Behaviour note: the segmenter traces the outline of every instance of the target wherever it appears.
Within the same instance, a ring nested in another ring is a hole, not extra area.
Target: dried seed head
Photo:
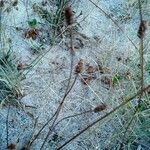
[[[96,107],[95,107],[93,111],[96,113],[97,113],[106,109],[106,105],[104,104],[102,104],[100,105]]]
[[[25,38],[30,39],[28,38],[32,38],[32,40],[36,40],[37,37],[39,33],[40,32],[36,29],[32,29],[26,32],[25,33]]]
[[[73,22],[73,14],[71,8],[72,7],[66,7],[65,10],[65,17],[67,25],[71,25]]]
[[[89,65],[87,71],[87,73],[91,74],[94,73],[94,70],[93,66]]]
[[[142,20],[140,24],[138,32],[138,36],[140,39],[144,38],[146,30],[147,30],[147,22],[144,20]]]
[[[76,66],[75,71],[77,73],[81,73],[83,69],[83,63],[84,65],[83,60],[84,59],[81,59]]]

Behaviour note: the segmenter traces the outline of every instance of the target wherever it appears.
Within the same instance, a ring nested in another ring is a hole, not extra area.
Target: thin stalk
[[[141,77],[141,81],[140,85],[141,91],[144,87],[144,38],[145,30],[143,30],[139,28],[138,35],[140,39],[140,49],[139,47],[140,54],[139,52],[140,56],[140,63]],[[126,136],[126,134],[133,121],[135,116],[139,111],[140,106],[142,97],[143,96],[143,92],[141,92],[140,96],[139,94],[138,106],[135,111],[126,128],[124,133],[123,140],[122,140],[123,142]],[[140,24],[140,28],[143,22],[143,15],[142,11],[141,0],[138,0],[139,10]]]
[[[140,25],[138,33],[138,35],[140,39],[140,44],[139,48],[140,46],[139,50],[140,58],[140,63],[141,77],[141,81],[140,85],[141,91],[144,87],[144,38],[145,30],[142,30],[142,28],[140,29],[141,26],[143,22],[143,16],[142,9],[141,0],[138,0],[139,9]],[[124,140],[126,137],[127,132],[132,123],[134,119],[134,118],[139,111],[140,106],[142,97],[143,95],[143,91],[139,96],[138,105],[132,117],[128,123],[126,129],[125,129],[122,141],[124,141]]]
[[[148,90],[149,88],[150,90],[150,85],[145,88],[139,91],[134,95],[127,99],[118,106],[108,113],[101,117],[96,120],[83,129],[78,133],[67,141],[62,145],[56,149],[59,150],[61,149],[75,139],[86,131],[90,128],[92,127],[99,122],[103,120],[114,113],[121,108],[127,104],[131,101],[137,96],[141,94],[143,92]]]
[[[56,115],[56,113],[57,113],[60,106],[60,103],[57,109],[50,119],[46,122],[38,132],[34,137],[35,138],[31,139],[28,145],[28,147],[30,147],[40,134],[44,129],[53,119]],[[76,77],[73,83],[72,84],[72,85],[68,91],[64,96],[62,100],[63,102],[65,97],[66,98],[67,94],[68,95],[72,88],[75,83],[77,76]]]
[[[40,149],[41,150],[42,150],[52,130],[54,125],[57,120],[57,118],[58,118],[64,103],[67,96],[70,92],[74,85],[76,81],[78,74],[76,76],[73,83],[72,82],[71,88],[70,86],[71,82],[72,75],[73,69],[74,53],[73,37],[72,29],[73,17],[72,11],[70,7],[67,7],[65,10],[65,12],[66,22],[69,27],[70,41],[70,48],[71,60],[70,69],[70,73],[68,82],[65,94],[60,104],[57,109],[56,114],[54,117],[55,117],[53,122],[50,128],[49,129],[49,130]],[[70,87],[70,89],[68,88]]]
[[[9,117],[10,105],[8,105],[8,108],[6,122],[6,135],[7,147],[9,146]]]
[[[90,110],[83,112],[75,114],[68,116],[65,117],[60,120],[55,124],[54,128],[61,122],[64,120],[75,117],[83,115],[88,113],[92,113],[94,111],[90,109]]]
[[[66,94],[65,94],[63,99],[62,100],[55,113],[55,116],[52,117],[56,117],[55,118],[50,128],[49,129],[48,133],[47,134],[41,147],[40,150],[42,150],[51,132],[57,119],[59,115],[65,100],[68,94],[69,94],[75,83],[77,78],[77,74],[76,77],[73,83],[72,84],[72,85]]]
[[[141,74],[141,89],[143,89],[144,85],[144,37],[143,35],[140,39],[140,60]],[[140,21],[142,25],[143,19],[142,8],[141,4],[141,0],[138,0],[139,7],[139,11]],[[144,93],[141,93],[139,101],[139,104],[141,102],[141,98],[143,94]]]
[[[111,17],[112,16],[107,13],[99,6],[91,0],[88,0],[96,7],[108,18],[117,26],[115,27],[118,27],[122,33],[124,33],[123,29],[119,26],[117,22]],[[126,38],[129,40],[136,50],[138,50],[138,48],[133,41],[129,36],[125,34]]]
[[[54,117],[54,120],[46,136],[46,138],[45,138],[43,143],[40,149],[42,149],[44,147],[45,143],[47,140],[51,131],[51,127],[52,129],[58,117],[63,105],[66,98],[69,93],[73,87],[76,81],[78,74],[76,76],[71,86],[70,88],[70,86],[72,75],[73,70],[74,50],[73,42],[72,27],[72,23],[69,27],[70,37],[70,52],[71,56],[70,73],[67,86],[66,91],[63,98],[56,111],[53,115],[40,130],[36,136],[30,143],[30,145],[32,144],[39,135],[44,128],[51,122],[49,121],[52,121]]]

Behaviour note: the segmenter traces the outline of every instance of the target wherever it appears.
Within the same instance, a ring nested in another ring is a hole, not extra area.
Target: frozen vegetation
[[[0,0],[0,107],[0,150],[58,150],[60,149],[67,150],[150,150],[150,50],[149,46],[150,4],[150,0]]]

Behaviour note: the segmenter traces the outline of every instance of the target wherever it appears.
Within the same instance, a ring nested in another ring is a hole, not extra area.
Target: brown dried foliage
[[[81,59],[76,66],[75,71],[75,73],[81,73],[83,69],[83,63],[84,65],[83,59]]]
[[[102,104],[100,105],[96,107],[95,107],[93,111],[96,113],[100,112],[106,109],[106,104]]]
[[[147,22],[144,20],[142,20],[139,27],[138,33],[138,37],[141,39],[143,39],[145,35],[145,33],[147,29]]]
[[[73,14],[71,8],[72,7],[66,7],[65,10],[65,17],[67,25],[71,25],[73,22]]]
[[[25,38],[30,39],[28,38],[32,38],[32,40],[36,40],[37,37],[39,33],[37,29],[30,29],[32,30],[27,30],[29,31],[25,32]]]
[[[89,65],[87,71],[88,74],[90,74],[94,73],[94,69],[93,66]]]

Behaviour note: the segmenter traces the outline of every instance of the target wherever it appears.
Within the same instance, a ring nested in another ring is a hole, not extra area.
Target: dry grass
[[[46,4],[49,9],[51,5],[57,6],[54,14],[39,3],[33,5],[34,11],[42,17],[38,20],[49,22],[45,25],[49,28],[53,36],[49,36],[52,43],[48,48],[39,55],[30,56],[35,58],[31,62],[32,67],[26,72],[27,80],[25,80],[24,85],[27,89],[27,95],[32,95],[31,100],[25,96],[25,100],[35,105],[38,110],[29,112],[33,119],[37,117],[33,132],[20,147],[35,149],[86,149],[90,146],[90,149],[103,149],[107,148],[116,149],[149,149],[150,133],[149,126],[150,120],[148,120],[150,107],[149,96],[150,87],[149,76],[149,61],[148,42],[149,31],[145,26],[145,12],[140,3],[134,2],[132,7],[126,6],[129,10],[134,9],[136,13],[127,18],[125,14],[120,13],[118,18],[106,7],[110,4],[101,5],[91,0],[88,3],[92,9],[84,18],[80,23],[82,28],[88,17],[92,28],[92,22],[89,17],[99,20],[93,24],[98,24],[97,28],[97,32],[101,32],[101,37],[96,36],[92,37],[82,34],[75,33],[73,29],[74,25],[73,19],[76,18],[72,10],[76,10],[75,5],[70,6],[66,8],[66,1],[56,1],[56,3],[50,1]],[[129,23],[134,17],[136,18],[135,26],[127,32],[123,26],[130,27],[133,22]],[[21,82],[14,82],[7,74],[6,78],[11,86],[16,85]],[[83,46],[78,49],[74,49],[78,39],[82,40]],[[15,143],[9,143],[10,133],[7,137],[7,147],[13,144],[18,145]],[[8,130],[9,118],[7,115],[7,132]],[[100,24],[98,15],[103,20]],[[93,16],[87,17],[92,13],[97,15]],[[17,73],[7,73],[12,76]],[[126,19],[124,23],[122,19]],[[140,16],[138,12],[140,10]]]

